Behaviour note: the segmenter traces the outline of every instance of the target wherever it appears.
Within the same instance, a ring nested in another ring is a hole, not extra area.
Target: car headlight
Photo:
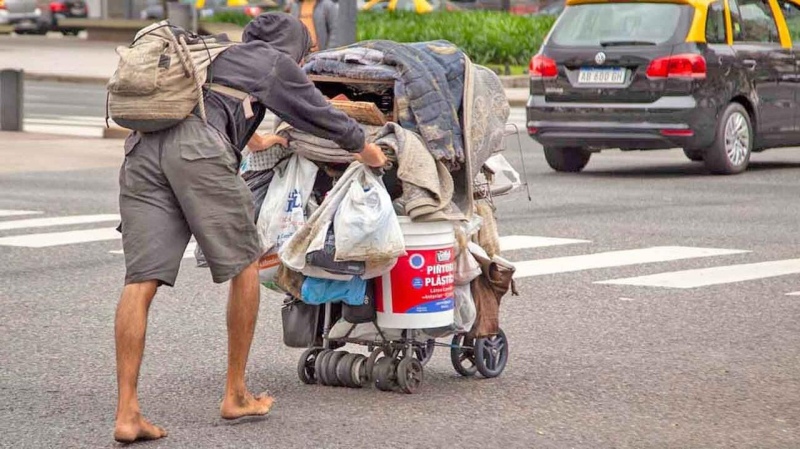
[[[42,14],[42,12],[40,8],[36,8],[34,12],[36,16],[41,16]]]

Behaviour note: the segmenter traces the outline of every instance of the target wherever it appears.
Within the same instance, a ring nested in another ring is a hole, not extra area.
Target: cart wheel
[[[353,363],[351,370],[351,378],[356,388],[361,388],[369,383],[370,377],[366,371],[367,359],[364,355],[356,354],[356,357]]]
[[[344,384],[340,382],[337,376],[337,366],[340,360],[349,353],[343,351],[335,351],[329,355],[325,363],[325,368],[326,372],[325,376],[329,384],[327,385],[337,387],[344,386]]]
[[[348,353],[338,361],[335,368],[337,380],[343,386],[351,388],[358,388],[359,386],[354,380],[352,375],[353,365],[359,354],[350,354]]]
[[[375,384],[378,389],[382,391],[392,391],[398,387],[396,375],[396,367],[397,363],[395,359],[388,357],[380,358],[375,365],[373,376],[375,379]]]
[[[423,368],[423,364],[415,358],[411,357],[406,357],[400,361],[397,367],[397,377],[399,386],[402,391],[408,394],[412,394],[416,392],[421,385],[424,377]]]
[[[474,339],[464,334],[458,334],[453,337],[451,351],[451,361],[456,372],[465,377],[473,377],[477,372],[474,347]]]
[[[435,347],[435,339],[429,339],[424,346],[415,345],[413,352],[413,357],[420,361],[421,365],[424,366],[431,360]]]
[[[323,351],[323,348],[315,347],[306,349],[298,362],[297,370],[299,378],[302,382],[309,385],[317,383],[316,372],[316,368],[315,366],[318,355]]]
[[[376,364],[377,360],[383,352],[383,348],[379,347],[374,349],[371,353],[369,357],[365,362],[365,372],[367,377],[366,382],[373,382],[377,379],[374,375],[374,371]]]
[[[329,349],[325,349],[317,355],[315,363],[315,371],[318,383],[321,385],[327,386],[328,384],[325,366],[326,360],[330,355],[333,351]]]
[[[475,357],[476,367],[483,377],[488,378],[493,378],[499,376],[503,371],[508,361],[509,347],[508,341],[503,331],[500,329],[497,335],[489,337],[477,339],[475,346]]]

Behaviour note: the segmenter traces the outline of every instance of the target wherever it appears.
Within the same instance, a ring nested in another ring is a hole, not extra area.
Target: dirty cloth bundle
[[[452,44],[446,41],[403,44],[389,41],[373,40],[330,51],[320,52],[310,56],[303,70],[310,74],[330,75],[355,79],[394,80],[394,92],[395,102],[399,107],[399,124],[404,128],[417,131],[426,142],[431,153],[452,170],[456,170],[465,162],[463,137],[459,112],[464,89],[465,54]]]
[[[406,44],[384,41],[368,41],[312,55],[304,68],[307,73],[354,79],[393,81],[395,102],[398,106],[400,126],[419,134],[432,155],[444,164],[453,176],[454,186],[453,201],[459,210],[468,212],[472,210],[472,182],[487,159],[497,152],[502,150],[506,124],[510,110],[503,86],[496,74],[487,68],[473,64],[457,47],[446,41]]]
[[[283,150],[290,154],[293,152],[307,159],[321,163],[348,164],[354,161],[354,154],[346,151],[341,148],[334,142],[296,129],[284,122],[279,124],[276,129],[276,133],[287,138],[289,142],[289,147]],[[364,131],[367,142],[373,141],[378,132],[382,129],[380,126],[362,125],[361,126]]]

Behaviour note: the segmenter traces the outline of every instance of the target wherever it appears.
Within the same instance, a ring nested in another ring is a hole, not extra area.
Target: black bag
[[[357,306],[352,306],[345,303],[342,304],[342,315],[345,321],[354,324],[372,323],[376,318],[376,314],[374,288],[374,283],[370,280],[367,284],[366,293],[364,297],[364,304]]]
[[[306,257],[306,263],[323,269],[329,273],[344,275],[355,275],[359,276],[365,274],[365,262],[361,261],[335,261],[335,235],[332,223],[328,229],[323,249],[311,252]]]
[[[284,301],[281,311],[283,330],[283,341],[286,346],[294,348],[306,348],[316,345],[319,341],[319,328],[321,324],[321,315],[322,307],[317,305],[310,305],[305,303],[300,300],[288,296]]]

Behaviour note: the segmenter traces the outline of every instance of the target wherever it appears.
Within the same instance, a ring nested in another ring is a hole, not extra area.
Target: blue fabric
[[[464,160],[463,132],[460,118],[464,88],[464,79],[466,59],[465,54],[448,41],[439,41],[405,44],[389,41],[373,40],[330,51],[316,53],[310,56],[304,70],[310,74],[329,75],[356,79],[395,80],[395,103],[401,106],[399,110],[399,123],[402,127],[416,132],[421,136],[436,159],[442,161],[451,171],[459,169]]]
[[[302,301],[308,304],[317,305],[334,302],[343,302],[352,306],[359,306],[364,304],[364,299],[366,292],[366,281],[355,275],[350,281],[338,281],[308,277],[304,280],[301,291]]]

